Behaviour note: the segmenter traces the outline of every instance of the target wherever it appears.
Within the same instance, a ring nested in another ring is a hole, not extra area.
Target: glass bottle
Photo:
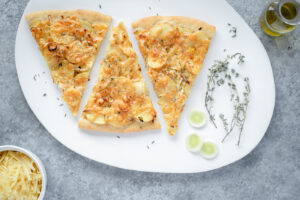
[[[267,34],[271,36],[279,36],[283,34],[287,33],[295,29],[296,25],[300,23],[300,4],[295,0],[275,0],[266,7],[260,17],[260,24],[263,31]]]

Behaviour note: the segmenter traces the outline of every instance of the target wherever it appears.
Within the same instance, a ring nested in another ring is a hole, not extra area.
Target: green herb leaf
[[[228,55],[226,59],[222,61],[216,61],[209,70],[205,100],[205,106],[207,111],[209,115],[210,120],[217,129],[215,117],[213,110],[213,105],[214,101],[213,96],[215,89],[215,87],[219,87],[223,85],[227,82],[228,87],[231,93],[230,100],[233,104],[233,109],[234,113],[230,123],[229,123],[224,114],[219,114],[219,117],[222,122],[225,133],[226,133],[222,141],[223,143],[226,138],[232,131],[235,127],[239,127],[239,131],[238,146],[240,143],[241,136],[246,118],[246,115],[249,103],[250,91],[250,85],[248,77],[244,77],[233,68],[229,68],[230,60],[237,58],[238,60],[238,64],[241,64],[245,62],[245,56],[240,53],[236,53],[232,55]],[[236,88],[235,80],[240,78],[243,80],[245,85],[243,93],[239,93],[237,86]],[[236,34],[236,28],[232,26],[232,32]],[[243,99],[238,95],[242,94]],[[229,75],[230,72],[233,76]]]

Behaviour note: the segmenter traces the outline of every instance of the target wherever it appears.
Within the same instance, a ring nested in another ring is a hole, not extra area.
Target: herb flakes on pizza
[[[64,101],[66,102],[73,115],[76,116],[78,112],[82,95],[91,70],[99,50],[101,44],[107,31],[111,21],[111,17],[94,11],[84,10],[52,10],[50,11],[42,11],[29,14],[25,17],[28,23],[33,36],[36,40],[40,50],[47,63],[54,83],[61,89]]]
[[[128,37],[126,30],[122,22],[117,27],[112,28],[112,33],[106,55],[101,63],[98,80],[89,99],[85,107],[79,122],[79,127],[84,129],[111,132],[132,132],[153,129],[159,129],[160,127],[156,112],[153,106],[147,90],[145,81],[143,78],[137,56],[133,49]]]
[[[199,20],[187,17],[168,16],[154,16],[141,19],[132,24],[134,32],[139,44],[140,49],[145,61],[148,74],[154,86],[155,91],[158,97],[158,102],[162,109],[167,126],[169,135],[175,135],[177,130],[179,117],[183,110],[186,101],[190,93],[193,83],[202,67],[204,59],[207,53],[211,41],[215,31],[215,27]]]

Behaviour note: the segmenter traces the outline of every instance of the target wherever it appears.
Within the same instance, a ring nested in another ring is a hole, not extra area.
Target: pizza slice
[[[148,74],[154,86],[158,98],[158,102],[162,109],[167,126],[169,135],[176,135],[178,120],[183,109],[186,101],[189,95],[194,81],[201,68],[209,47],[211,41],[215,31],[215,27],[199,20],[186,17],[181,17],[153,16],[138,20],[132,24],[134,32],[139,44],[140,49],[145,61]]]
[[[149,97],[145,81],[143,78],[137,56],[133,49],[128,37],[126,30],[122,22],[118,26],[113,28],[109,46],[108,47],[105,58],[102,60],[100,68],[99,75],[97,82],[90,97],[79,121],[79,127],[84,129],[111,132],[132,132],[153,129],[159,129],[160,125],[156,116],[156,112]]]
[[[97,12],[86,10],[53,10],[51,11],[43,11],[32,13],[26,16],[26,19],[29,24],[33,36],[36,40],[40,50],[47,63],[49,69],[54,82],[61,89],[63,98],[74,116],[76,116],[79,109],[81,98],[86,85],[86,83],[100,47],[101,43],[105,36],[111,21],[111,17]]]

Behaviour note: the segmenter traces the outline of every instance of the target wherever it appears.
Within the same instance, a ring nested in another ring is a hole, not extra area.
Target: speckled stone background
[[[227,0],[235,8],[260,38],[266,49],[271,60],[276,86],[276,104],[274,114],[269,129],[259,145],[248,156],[233,164],[210,172],[194,174],[166,174],[146,173],[124,170],[97,163],[74,153],[55,140],[42,126],[32,112],[26,102],[20,88],[16,72],[14,56],[14,49],[17,27],[28,0],[0,0],[0,66],[0,145],[11,144],[22,146],[36,153],[42,160],[46,166],[48,177],[48,182],[45,200],[61,199],[65,200],[74,199],[135,199],[139,200],[144,199],[158,200],[165,199],[182,199],[186,200],[195,199],[230,199],[247,200],[260,199],[265,200],[282,199],[295,200],[300,199],[300,27],[287,37],[291,40],[291,48],[279,49],[274,38],[268,37],[261,31],[258,21],[259,16],[267,1],[257,0]]]

